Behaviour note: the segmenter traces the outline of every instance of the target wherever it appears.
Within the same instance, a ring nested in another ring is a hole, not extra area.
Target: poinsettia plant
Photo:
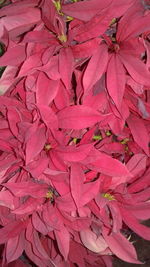
[[[124,261],[139,264],[132,237],[128,233],[128,228],[145,239],[150,240],[150,229],[141,223],[150,218],[150,181],[149,177],[150,167],[150,91],[150,2],[145,0],[86,0],[82,1],[74,0],[12,0],[10,1],[0,1],[0,64],[1,70],[0,91],[0,244],[1,266],[8,267],[14,266],[67,267],[94,267],[98,266],[111,267],[113,257],[116,256]]]

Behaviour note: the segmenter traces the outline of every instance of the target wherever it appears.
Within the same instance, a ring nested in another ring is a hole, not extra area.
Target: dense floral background
[[[0,87],[0,242],[1,267],[17,267],[33,266],[46,267],[111,267],[114,255],[127,262],[139,264],[133,240],[130,233],[134,232],[146,240],[150,240],[150,228],[141,223],[150,218],[150,58],[150,0],[86,0],[82,1],[74,0],[10,0],[0,0],[0,68],[1,74]]]

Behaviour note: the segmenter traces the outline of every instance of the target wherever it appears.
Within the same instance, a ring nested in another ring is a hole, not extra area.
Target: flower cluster
[[[130,229],[145,239],[150,240],[150,229],[140,223],[150,218],[150,161],[149,157],[150,125],[150,2],[145,0],[86,0],[82,1],[74,0],[13,0],[0,2],[3,6],[0,10],[0,54],[0,67],[4,67],[0,83],[0,236],[1,266],[25,267],[34,264],[40,267],[71,267],[75,266],[84,267],[112,267],[112,254],[125,261],[133,263],[140,263],[137,257],[132,238],[128,233]]]

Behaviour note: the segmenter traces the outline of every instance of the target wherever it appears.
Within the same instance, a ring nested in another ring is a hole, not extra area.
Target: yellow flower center
[[[51,145],[49,144],[45,144],[44,149],[45,151],[49,151],[51,149]]]
[[[103,193],[102,195],[103,197],[108,199],[109,201],[114,200],[115,200],[115,197],[109,193]]]
[[[67,36],[64,34],[60,35],[58,35],[58,39],[62,42],[67,42]]]
[[[46,194],[46,198],[51,199],[53,199],[53,195],[54,195],[52,191],[48,191]]]
[[[94,135],[93,138],[93,140],[102,140],[102,138],[103,140],[102,135]]]

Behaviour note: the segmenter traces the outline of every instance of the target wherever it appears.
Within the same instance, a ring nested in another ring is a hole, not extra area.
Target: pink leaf
[[[99,192],[100,188],[99,189],[100,183],[100,179],[97,179],[97,180],[93,182],[93,181],[89,183],[85,183],[83,187],[83,191],[82,189],[83,192],[81,200],[82,206],[86,205],[88,203],[93,199],[94,199]]]
[[[74,57],[77,58],[83,58],[92,56],[95,53],[99,46],[99,42],[100,42],[98,38],[94,38],[94,39],[89,40],[83,43],[77,44],[76,45],[71,47],[73,54]]]
[[[30,43],[28,42],[42,43],[46,42],[51,44],[52,42],[52,41],[57,44],[57,42],[55,36],[53,35],[48,31],[44,30],[39,30],[41,31],[31,31],[26,34],[23,40],[23,44],[25,42]]]
[[[80,201],[82,196],[83,186],[84,180],[85,182],[85,177],[82,169],[80,165],[81,164],[73,163],[75,164],[71,164],[71,170],[70,179],[71,193],[76,204],[76,205],[78,209],[81,205]]]
[[[13,108],[9,107],[8,109],[8,113],[7,114],[10,127],[11,130],[13,134],[17,137],[18,137],[18,126],[17,124],[21,121],[21,117],[20,114],[17,109],[12,107]]]
[[[124,223],[137,234],[143,238],[147,240],[150,240],[150,228],[143,225],[139,223],[137,219],[130,213],[128,212],[130,211],[126,210],[122,207],[120,207],[121,212]]]
[[[62,80],[67,89],[70,90],[71,86],[71,82],[73,70],[74,64],[74,59],[71,48],[67,47],[66,48],[62,48],[60,51],[59,56],[59,70],[61,77]]]
[[[15,47],[9,48],[8,49],[4,54],[1,58],[0,56],[0,66],[16,66],[25,60],[26,55],[25,54],[25,46],[17,45]]]
[[[58,127],[58,120],[56,115],[50,107],[40,104],[37,105],[37,106],[40,112],[43,122],[45,123],[48,128],[53,129],[57,129]]]
[[[60,154],[62,159],[66,161],[74,162],[78,162],[85,159],[91,150],[93,146],[92,144],[85,144],[78,146],[74,147],[74,146],[61,147],[57,149],[56,148],[56,152]]]
[[[79,106],[70,106],[65,108],[59,112],[57,113],[58,117],[59,128],[74,129],[82,129],[84,128],[93,126],[96,123],[106,119],[107,115],[102,115],[98,112],[90,107],[82,105],[77,105]]]
[[[44,147],[46,140],[45,131],[45,127],[41,126],[37,129],[37,130],[29,139],[26,144],[26,164],[27,164],[35,158],[41,151]]]
[[[32,223],[34,227],[36,230],[44,235],[47,235],[49,230],[48,231],[48,227],[46,227],[46,225],[42,219],[40,217],[37,212],[34,212],[32,215]]]
[[[126,83],[125,75],[125,71],[123,66],[120,60],[116,54],[114,54],[111,58],[108,64],[107,73],[107,87],[109,95],[110,95],[117,107],[118,108],[120,109],[121,107],[123,97],[125,88],[125,81]]]
[[[63,256],[65,260],[67,260],[69,251],[69,247],[70,237],[68,232],[66,228],[64,227],[62,227],[61,231],[56,230],[54,231],[55,233],[56,238],[59,250],[60,250],[60,252]]]
[[[108,235],[107,231],[104,230],[103,233],[104,238],[106,241],[109,247],[114,254],[118,257],[127,262],[135,263],[137,264],[141,263],[141,262],[137,260],[137,257],[135,249],[133,246],[122,234],[118,233],[112,233]]]
[[[95,233],[88,229],[86,230],[84,230],[80,232],[80,236],[83,243],[85,247],[92,251],[96,253],[100,253],[104,251],[108,246],[107,244],[101,235],[97,237]]]
[[[132,217],[133,215],[136,219],[143,220],[148,220],[150,217],[150,212],[149,214],[150,207],[150,203],[137,203],[133,205],[134,206],[129,205],[125,207],[128,212],[132,214]],[[134,198],[134,195],[133,196]]]
[[[19,77],[27,75],[29,73],[31,72],[29,71],[33,71],[34,68],[39,67],[40,67],[42,63],[39,53],[35,53],[37,54],[34,54],[28,57],[24,62],[20,69],[18,76]]]
[[[126,165],[128,169],[133,175],[134,176],[135,176],[145,169],[146,167],[147,158],[146,155],[142,154],[137,154],[133,155],[127,163],[127,165]]]
[[[31,8],[25,9],[22,8],[22,13],[18,12],[20,14],[13,14],[9,16],[2,17],[1,20],[1,25],[3,25],[9,32],[9,36],[12,38],[22,34],[22,33],[26,32],[31,29],[31,27],[35,25],[36,23],[40,22],[41,18],[41,13],[39,9],[30,7]]]
[[[130,54],[124,53],[120,53],[120,59],[127,70],[133,79],[138,83],[143,85],[148,86],[150,85],[150,73],[147,69],[146,66],[141,60],[134,56]]]
[[[14,198],[12,194],[7,190],[8,191],[4,190],[6,191],[0,191],[0,206],[2,206],[6,207],[10,209],[14,209]]]
[[[82,2],[78,2],[71,4],[67,4],[62,6],[62,12],[63,12],[67,15],[71,16],[80,20],[87,21],[91,20],[92,16],[93,17],[103,9],[107,7],[111,4],[112,0],[106,0],[105,2],[98,0],[89,0],[91,1]]]
[[[10,238],[13,238],[19,235],[26,227],[26,223],[25,221],[17,220],[19,221],[14,221],[6,225],[2,228],[0,230],[0,234],[1,238],[0,240],[0,244],[6,243]]]
[[[83,78],[83,84],[86,95],[89,91],[96,82],[100,79],[104,72],[106,68],[108,61],[108,57],[107,46],[105,45],[100,45],[100,46],[97,50],[93,55],[90,60],[85,71]]]
[[[42,72],[40,72],[37,81],[36,92],[36,96],[37,104],[48,105],[52,102],[57,94],[59,86],[59,81],[57,80],[50,80],[47,76],[47,75]]]
[[[17,183],[13,182],[9,182],[6,184],[2,184],[6,187],[16,196],[18,197],[29,196],[29,195],[35,198],[45,197],[48,190],[48,185],[44,184],[40,184],[29,181],[25,181],[27,182],[19,182]]]
[[[43,200],[44,199],[39,198],[39,199],[32,198],[30,197],[21,205],[20,206],[20,207],[14,210],[13,213],[15,214],[22,215],[28,213],[26,214],[31,214],[38,209],[38,207],[42,204]]]
[[[88,165],[91,169],[96,171],[101,172],[107,175],[112,176],[120,176],[120,177],[124,176],[131,177],[131,175],[126,166],[119,161],[120,160],[115,159],[108,155],[104,153],[100,152],[99,153],[99,159],[95,161]]]
[[[136,143],[144,150],[147,155],[149,155],[149,146],[148,148],[149,140],[149,135],[144,123],[144,121],[136,116],[135,116],[131,114],[129,118],[127,120],[128,125],[131,131],[133,137]]]
[[[24,248],[24,235],[23,231],[20,235],[13,238],[10,238],[7,243],[6,248],[6,255],[7,263],[11,262],[12,261],[16,260],[22,255]]]

